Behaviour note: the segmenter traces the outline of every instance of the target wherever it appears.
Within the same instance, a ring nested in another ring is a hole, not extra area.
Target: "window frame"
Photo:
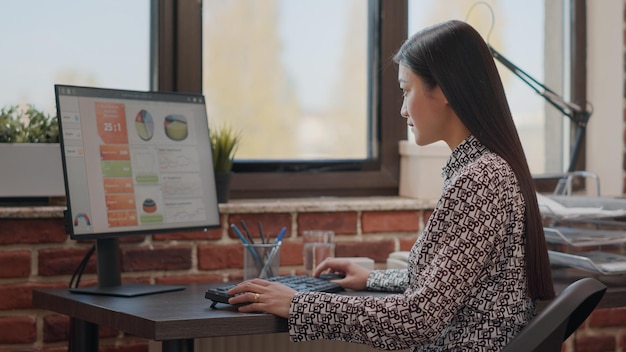
[[[374,84],[369,94],[374,123],[373,128],[375,146],[378,156],[376,160],[325,161],[321,160],[308,163],[284,163],[268,162],[252,163],[235,161],[230,197],[234,199],[241,198],[265,198],[323,196],[372,196],[397,195],[399,186],[399,141],[407,138],[406,122],[399,114],[402,102],[397,83],[397,70],[390,59],[407,37],[408,19],[408,0],[370,0],[370,6],[375,6],[378,12],[369,22],[376,21],[378,31],[370,38],[376,45],[372,60],[374,64],[370,73]],[[202,92],[202,2],[197,0],[152,0],[154,22],[152,32],[158,39],[152,41],[151,53],[155,58],[151,66],[157,72],[152,74],[151,89],[169,91]],[[274,170],[287,168],[287,171],[264,171],[270,165]],[[319,171],[321,169],[337,171]]]
[[[378,7],[379,33],[375,39],[378,44],[378,60],[372,72],[376,72],[378,81],[371,91],[372,100],[376,103],[371,107],[377,124],[375,130],[378,136],[379,159],[375,161],[350,161],[350,167],[360,171],[315,171],[305,167],[303,171],[294,171],[293,164],[290,170],[267,172],[250,170],[249,165],[235,163],[234,172],[230,198],[270,198],[316,196],[359,196],[398,195],[400,156],[398,152],[398,141],[407,139],[406,123],[399,114],[402,101],[397,89],[397,69],[391,62],[391,57],[407,37],[408,25],[408,0],[370,0]],[[151,90],[202,92],[202,0],[151,0],[152,14],[151,69]],[[586,0],[565,0],[570,2],[571,40],[571,51],[564,55],[572,57],[570,85],[571,101],[586,101]],[[538,191],[547,192],[554,190],[558,178],[540,177],[536,179]],[[576,170],[585,170],[585,147],[583,141]]]
[[[586,0],[565,0],[569,2],[569,17],[565,16],[563,20],[566,21],[566,28],[570,30],[569,37],[569,51],[564,53],[564,60],[570,61],[568,76],[569,74],[569,99],[564,98],[571,102],[587,102],[587,7]],[[556,191],[560,180],[567,174],[567,169],[562,172],[548,173],[545,175],[535,175],[535,181],[536,187],[539,192],[546,193],[551,193]],[[586,170],[586,131],[581,131],[583,132],[579,148],[579,153],[577,158],[573,163],[575,171]],[[562,151],[566,160],[570,162],[574,140],[579,127],[572,123],[569,130],[563,132],[569,134],[570,147]],[[585,178],[573,178],[573,189],[577,191],[585,190],[586,186]],[[546,116],[549,117],[557,112],[549,111],[546,109]],[[559,116],[563,118],[567,117]]]

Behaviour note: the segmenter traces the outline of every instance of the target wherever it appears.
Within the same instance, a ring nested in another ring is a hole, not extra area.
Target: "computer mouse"
[[[321,279],[330,281],[331,280],[336,280],[345,278],[345,274],[337,273],[327,273],[323,274],[320,274],[319,277]]]

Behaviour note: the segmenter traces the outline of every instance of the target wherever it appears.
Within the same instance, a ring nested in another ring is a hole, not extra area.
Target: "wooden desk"
[[[33,290],[33,303],[35,307],[49,310],[75,318],[74,328],[78,330],[87,330],[79,334],[75,333],[70,344],[77,351],[97,351],[97,326],[102,325],[151,340],[162,341],[163,352],[193,351],[193,338],[222,336],[276,333],[287,331],[287,320],[270,314],[250,314],[236,312],[232,306],[219,304],[216,310],[209,307],[212,302],[204,297],[205,291],[212,284],[190,284],[186,290],[127,298],[70,293],[67,289]]]
[[[73,319],[74,325],[70,345],[74,350],[83,352],[98,351],[98,325],[102,325],[144,338],[162,342],[163,352],[184,352],[193,351],[193,342],[194,338],[240,335],[265,334],[285,332],[288,328],[286,319],[267,314],[250,314],[236,312],[233,307],[221,304],[215,309],[210,309],[211,301],[204,298],[204,293],[209,286],[221,284],[191,284],[185,290],[130,298],[112,297],[70,293],[67,289],[33,290],[33,303],[35,307],[52,311],[69,316]],[[611,278],[617,282],[604,282],[610,287],[597,308],[622,307],[626,306],[626,278],[620,277]],[[585,276],[583,272],[565,269],[555,271],[554,277],[557,293],[578,278]],[[351,292],[347,294],[385,295],[381,293],[364,292]]]

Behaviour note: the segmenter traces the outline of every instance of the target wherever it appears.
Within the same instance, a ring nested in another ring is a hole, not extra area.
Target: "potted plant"
[[[58,143],[59,139],[57,117],[48,115],[29,104],[28,109],[21,109],[17,106],[6,106],[0,110],[0,158],[3,164],[1,173],[2,179],[0,186],[0,198],[9,199],[33,200],[37,198],[60,197],[65,196],[60,147]]]
[[[16,106],[10,106],[0,109],[0,143],[59,143],[57,116],[53,117],[43,112],[36,109],[33,105],[29,105],[25,111]]]
[[[223,125],[216,127],[209,127],[209,132],[212,150],[213,165],[215,176],[217,194],[219,203],[229,202],[230,184],[232,177],[232,167],[235,154],[239,145],[241,135],[240,131],[229,125]]]

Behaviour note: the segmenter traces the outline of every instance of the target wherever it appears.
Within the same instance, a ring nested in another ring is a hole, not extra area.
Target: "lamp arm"
[[[587,124],[592,112],[577,104],[565,101],[562,97],[538,81],[518,67],[497,51],[492,46],[488,44],[492,56],[517,76],[554,107],[567,117],[577,126],[574,141],[571,147],[570,162],[568,169],[569,173],[575,170],[577,160],[580,153],[582,141]]]
[[[591,114],[586,108],[574,103],[565,101],[561,96],[541,83],[524,71],[518,67],[496,50],[490,45],[488,45],[493,57],[518,77],[532,89],[554,107],[567,117],[579,127],[585,127]]]

